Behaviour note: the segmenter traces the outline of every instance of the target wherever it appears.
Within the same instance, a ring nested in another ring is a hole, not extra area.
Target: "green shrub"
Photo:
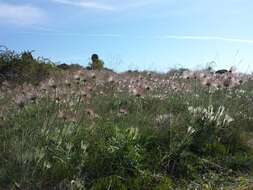
[[[9,50],[3,47],[0,51],[0,82],[3,82],[5,80],[19,84],[21,84],[25,82],[28,82],[33,84],[37,84],[41,81],[47,78],[51,72],[55,71],[55,65],[50,61],[46,59],[41,58],[39,59],[34,59],[32,55],[32,52],[27,51],[19,54],[13,51]]]
[[[90,69],[95,70],[100,70],[104,68],[104,63],[99,57],[97,54],[93,54],[91,57],[91,61],[93,61],[88,65],[90,65]]]

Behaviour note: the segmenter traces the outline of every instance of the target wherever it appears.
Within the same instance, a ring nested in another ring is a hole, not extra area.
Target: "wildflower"
[[[79,73],[77,73],[74,75],[74,79],[77,81],[80,81],[81,77]]]
[[[143,80],[143,78],[141,75],[139,76],[138,77],[139,80]]]
[[[24,105],[28,102],[27,98],[23,95],[19,95],[14,99],[16,100],[14,100],[17,105],[21,108],[25,106]]]
[[[61,97],[59,96],[55,96],[54,99],[56,102],[57,103],[59,103],[61,101]]]
[[[90,92],[94,91],[93,90],[93,87],[89,85],[89,86],[86,87],[86,90]]]
[[[75,79],[76,80],[80,80],[82,76],[83,73],[82,70],[79,70],[73,73],[74,80]]]
[[[57,87],[57,86],[54,79],[49,79],[48,83],[49,87],[53,88],[54,89],[58,88]]]
[[[44,91],[47,91],[48,89],[47,83],[46,85],[44,82],[40,84],[40,89]]]
[[[152,75],[152,73],[151,72],[147,72],[147,75],[151,77]]]
[[[65,85],[69,87],[71,86],[71,82],[70,81],[66,79],[65,81]]]
[[[96,75],[93,71],[90,76],[91,76],[92,79],[95,79],[96,77]]]
[[[231,87],[235,87],[240,85],[241,84],[239,80],[235,78],[232,78],[231,81]]]
[[[76,95],[76,91],[73,89],[70,90],[70,95],[75,96]]]
[[[92,119],[100,117],[94,112],[95,111],[89,108],[87,108],[86,110],[85,108],[85,113]]]
[[[66,120],[67,118],[64,112],[63,111],[59,111],[58,115],[56,116],[60,119]]]
[[[80,93],[81,96],[86,97],[88,96],[87,90],[85,89],[83,89]]]
[[[34,93],[27,93],[26,96],[27,100],[31,101],[35,101],[37,99],[37,95]]]
[[[188,72],[183,72],[182,78],[185,79],[190,79],[190,76]]]
[[[71,186],[74,186],[76,182],[74,181],[76,180],[71,180]]]
[[[128,113],[128,109],[125,108],[121,108],[119,111],[119,113],[123,115],[127,115]]]
[[[145,84],[145,89],[149,91],[151,89],[150,86],[146,85]]]
[[[109,84],[110,83],[114,83],[115,81],[113,76],[110,76],[108,79]]]
[[[231,84],[231,79],[229,78],[227,78],[223,80],[223,86],[225,87],[229,87]]]
[[[176,85],[172,85],[171,88],[172,90],[177,91],[178,89]]]
[[[133,95],[139,97],[143,96],[143,90],[139,88],[136,88],[132,89],[132,91]]]
[[[201,81],[202,85],[209,87],[210,85],[211,87],[212,82],[210,78],[205,78]]]
[[[2,85],[6,87],[9,87],[10,85],[8,81],[4,81],[3,83],[2,81]]]

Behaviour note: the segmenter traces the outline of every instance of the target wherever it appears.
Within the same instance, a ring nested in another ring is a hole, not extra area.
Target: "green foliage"
[[[94,61],[89,64],[91,69],[94,70],[100,70],[104,68],[104,62],[103,61],[99,59],[99,60]]]
[[[0,46],[0,82],[3,82],[5,80],[11,81],[20,84],[27,82],[35,84],[37,84],[41,81],[47,78],[51,72],[55,71],[55,65],[49,60],[42,58],[38,59],[34,59],[32,55],[32,52],[27,51],[19,54],[6,48]]]

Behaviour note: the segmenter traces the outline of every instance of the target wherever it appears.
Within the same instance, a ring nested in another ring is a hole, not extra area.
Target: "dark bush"
[[[89,63],[90,68],[93,70],[100,70],[104,68],[104,63],[99,57],[97,54],[93,54],[91,57],[91,61],[93,62]]]

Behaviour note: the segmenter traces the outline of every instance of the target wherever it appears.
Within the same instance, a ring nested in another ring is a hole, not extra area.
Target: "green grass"
[[[206,187],[215,189],[224,185],[229,185],[230,178],[240,175],[246,175],[252,172],[253,161],[252,150],[243,143],[242,135],[245,131],[250,130],[251,121],[242,120],[238,114],[239,109],[250,117],[253,113],[248,105],[250,103],[246,96],[238,98],[235,91],[230,92],[231,96],[225,96],[227,92],[218,92],[212,95],[203,90],[200,98],[193,98],[192,94],[182,93],[175,94],[164,100],[148,97],[144,99],[128,95],[118,94],[114,97],[110,96],[94,96],[88,105],[73,98],[73,104],[57,102],[47,99],[43,99],[35,104],[29,104],[19,110],[11,111],[3,122],[0,132],[1,145],[0,183],[2,188],[7,189],[15,188],[26,189],[51,189],[55,188],[66,189],[173,189],[177,188],[184,189],[190,181],[193,189],[196,186],[202,189]],[[207,108],[208,100],[212,102],[214,112],[210,115],[199,112],[194,115],[188,109],[191,105]],[[65,110],[68,115],[73,115],[72,121],[63,119],[58,117],[60,110]],[[87,107],[92,107],[99,117],[91,118],[84,111]],[[212,121],[209,117],[216,115],[221,104],[225,107],[224,113]],[[224,123],[225,114],[230,114],[234,121],[228,124]],[[123,106],[128,109],[128,115],[119,115],[119,109]],[[165,118],[157,121],[157,116],[167,114]],[[203,181],[202,176],[207,176]],[[231,100],[236,103],[231,104]]]

